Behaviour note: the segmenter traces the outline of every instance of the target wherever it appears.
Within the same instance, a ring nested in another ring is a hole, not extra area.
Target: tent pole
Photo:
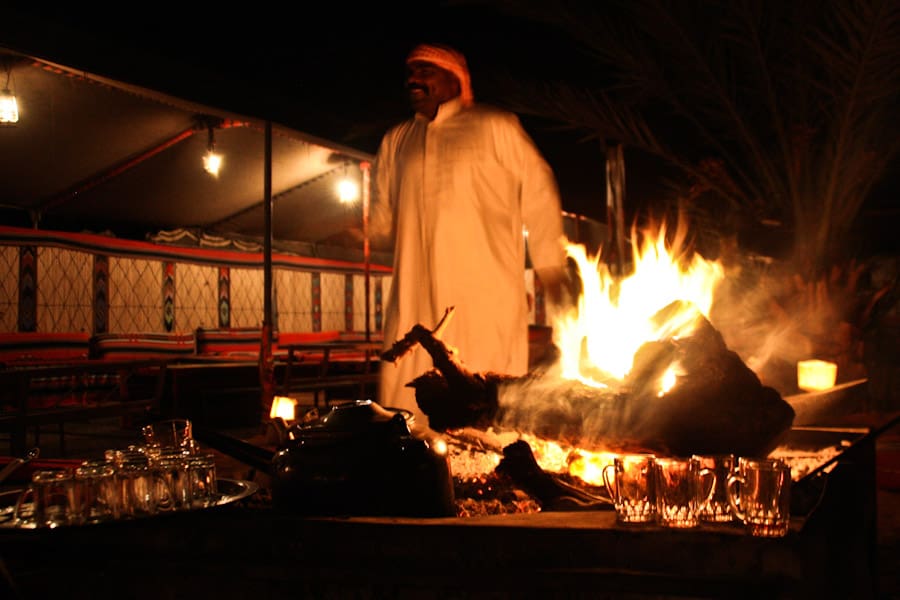
[[[607,211],[607,223],[611,244],[614,249],[614,255],[612,264],[618,277],[624,275],[625,267],[625,240],[624,215],[625,175],[624,152],[621,142],[614,140],[608,140],[606,148],[606,189]]]
[[[259,364],[262,395],[261,402],[263,411],[262,415],[264,419],[268,417],[274,397],[274,363],[272,353],[273,321],[272,316],[272,243],[273,239],[272,226],[272,124],[268,119],[265,123],[264,198],[265,215],[264,254],[264,314],[262,328],[260,360]]]
[[[365,342],[371,341],[370,299],[370,250],[369,227],[370,183],[370,169],[371,165],[368,161],[364,161],[359,164],[362,172],[362,219],[364,246],[363,245],[364,267],[365,314]]]

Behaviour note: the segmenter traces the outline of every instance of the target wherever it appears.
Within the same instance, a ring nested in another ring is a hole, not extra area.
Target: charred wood
[[[498,473],[508,477],[520,488],[535,498],[542,508],[549,510],[592,510],[610,507],[610,499],[591,494],[567,483],[542,470],[538,464],[528,443],[522,439],[506,446],[503,450],[503,457],[496,469]]]
[[[438,356],[443,356],[445,360],[451,360],[451,352],[440,340],[441,334],[454,314],[454,307],[449,307],[433,330],[429,330],[419,324],[415,325],[405,336],[392,344],[391,348],[381,354],[379,359],[389,362],[395,362],[407,354],[416,344],[420,344],[429,351],[436,366],[438,366]]]
[[[437,432],[464,427],[509,429],[587,449],[606,450],[646,450],[675,455],[698,453],[732,453],[743,456],[764,456],[773,450],[789,430],[794,418],[793,408],[772,388],[766,387],[735,353],[728,349],[718,331],[702,315],[690,335],[645,343],[636,354],[630,377],[616,390],[594,388],[575,381],[563,380],[548,370],[517,377],[493,373],[472,373],[456,360],[450,350],[426,328],[417,325],[407,336],[423,346],[431,355],[436,368],[406,384],[415,389],[417,403]],[[661,375],[677,365],[676,384],[664,393],[658,392]]]

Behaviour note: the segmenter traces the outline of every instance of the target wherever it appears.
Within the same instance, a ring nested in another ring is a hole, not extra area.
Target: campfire
[[[427,351],[435,367],[408,383],[432,429],[444,435],[436,438],[413,436],[396,415],[365,400],[333,406],[326,417],[308,413],[299,418],[303,428],[289,433],[284,422],[297,420],[292,399],[276,397],[269,419],[280,451],[264,453],[227,441],[254,465],[258,464],[282,486],[280,507],[308,514],[335,511],[422,516],[415,492],[440,492],[429,516],[474,516],[491,514],[605,509],[611,506],[602,473],[619,454],[649,451],[659,456],[727,454],[743,457],[777,457],[790,464],[801,507],[815,506],[821,490],[819,476],[831,469],[842,454],[867,437],[856,431],[817,431],[797,426],[795,407],[758,376],[727,343],[715,324],[717,289],[728,276],[720,264],[688,251],[681,231],[670,237],[662,227],[651,235],[646,231],[633,252],[631,273],[615,277],[603,262],[575,244],[567,248],[582,289],[570,307],[552,316],[555,354],[523,376],[469,370],[441,335],[454,313],[452,306],[432,329],[418,323],[380,356],[387,362],[401,361],[410,352]],[[360,413],[360,407],[377,417],[364,421],[385,435],[381,448],[422,447],[427,462],[400,465],[396,457],[375,460],[380,469],[371,468],[371,445],[348,447],[348,440],[374,440],[369,434],[360,437],[356,419],[335,416]],[[330,423],[335,428],[320,447],[294,435],[313,435]],[[387,466],[403,467],[392,485],[371,482]],[[424,465],[439,468],[438,485],[407,474],[423,472]],[[374,507],[369,490],[378,488],[390,492],[389,500]],[[312,460],[317,447],[328,460]],[[341,482],[335,489],[320,487],[324,482]],[[355,500],[343,506],[335,498]]]
[[[679,227],[671,237],[663,225],[654,231],[633,232],[632,269],[629,275],[614,276],[598,256],[590,257],[583,246],[569,244],[568,253],[577,269],[581,292],[573,306],[552,318],[556,358],[524,376],[472,372],[456,358],[455,351],[440,339],[444,323],[454,315],[451,307],[434,330],[417,324],[381,358],[395,362],[419,345],[432,356],[434,368],[407,384],[416,390],[417,402],[434,430],[454,435],[472,431],[512,433],[538,455],[542,468],[576,477],[583,483],[598,485],[597,473],[617,452],[646,451],[672,455],[732,453],[741,456],[765,456],[775,449],[791,427],[795,412],[775,389],[762,384],[759,378],[727,344],[709,318],[725,268],[687,249],[685,229]],[[505,448],[492,448],[500,456]]]
[[[774,389],[765,386],[724,341],[707,317],[714,300],[715,287],[724,275],[720,265],[683,251],[683,235],[676,235],[674,244],[666,244],[666,229],[661,226],[657,237],[634,249],[633,274],[614,278],[598,259],[589,259],[581,246],[569,245],[569,255],[575,260],[583,290],[574,308],[556,317],[553,328],[559,359],[520,378],[496,373],[472,373],[439,338],[441,323],[433,332],[418,324],[381,357],[385,360],[398,360],[417,343],[431,354],[435,368],[409,383],[432,428],[441,431],[463,427],[493,427],[526,433],[590,450],[650,450],[675,454],[728,452],[747,456],[768,454],[792,423],[793,410]]]

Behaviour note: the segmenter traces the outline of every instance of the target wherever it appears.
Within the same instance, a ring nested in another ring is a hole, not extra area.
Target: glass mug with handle
[[[732,454],[705,454],[693,456],[700,461],[701,467],[714,470],[716,478],[713,493],[705,503],[701,506],[699,515],[702,522],[717,523],[729,523],[734,521],[735,517],[728,499],[727,489],[728,481],[736,465],[736,457]]]
[[[769,458],[742,458],[738,462],[738,468],[728,480],[727,490],[729,502],[736,517],[745,524],[751,535],[762,537],[782,537],[787,534],[790,522],[790,501],[792,480],[790,466],[782,460]]]
[[[615,457],[613,463],[605,466],[602,472],[603,481],[612,499],[617,519],[620,523],[648,523],[656,520],[656,505],[654,470],[655,458],[653,454],[638,453],[636,454],[625,454]]]
[[[674,528],[689,528],[699,525],[701,508],[708,503],[715,490],[716,474],[713,470],[703,467],[697,457],[656,457],[655,464],[657,517],[661,525]]]
[[[77,503],[74,474],[71,469],[47,469],[35,471],[32,475],[31,482],[27,488],[21,492],[14,509],[14,519],[21,527],[52,528],[76,524]],[[29,506],[28,498],[33,499]]]

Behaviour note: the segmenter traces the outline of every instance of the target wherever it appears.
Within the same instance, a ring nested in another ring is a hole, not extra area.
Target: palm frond
[[[900,4],[895,0],[791,0],[734,0],[724,3],[695,0],[607,0],[601,3],[571,0],[551,4],[534,0],[509,0],[498,4],[506,10],[563,31],[579,44],[597,69],[578,82],[518,82],[517,92],[504,97],[511,109],[553,119],[659,156],[680,169],[702,194],[682,193],[682,198],[706,199],[692,208],[697,212],[730,210],[750,220],[777,219],[791,227],[799,260],[820,271],[837,259],[868,195],[900,150],[900,110]]]

